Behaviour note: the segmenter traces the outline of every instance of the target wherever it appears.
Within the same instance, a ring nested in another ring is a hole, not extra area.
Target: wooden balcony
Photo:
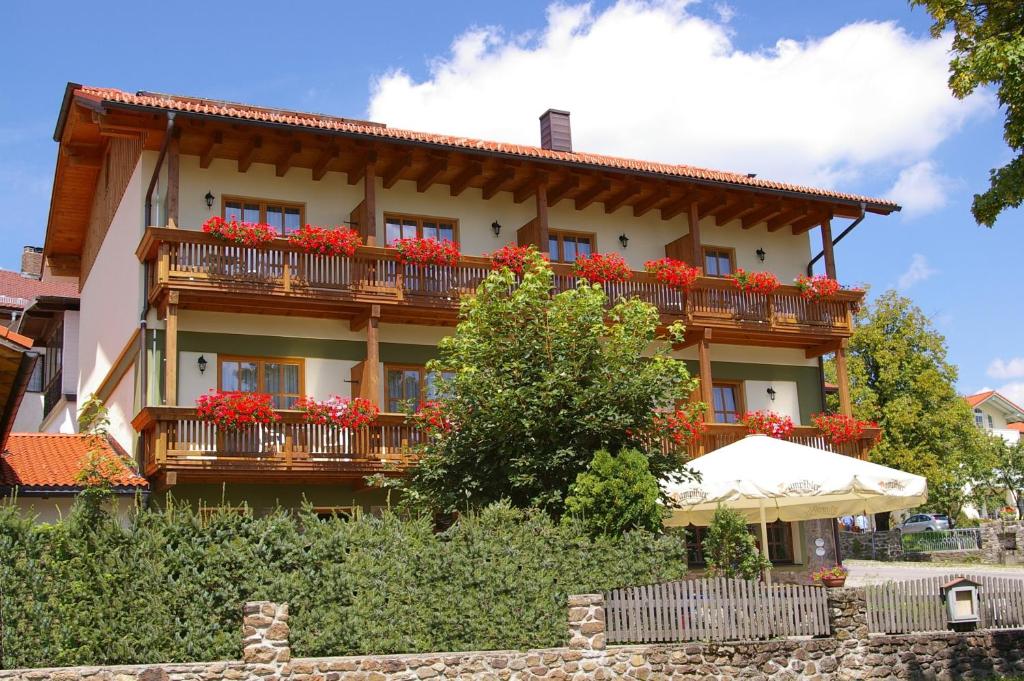
[[[400,265],[395,249],[362,246],[352,258],[312,255],[281,239],[259,249],[230,245],[200,231],[149,227],[136,252],[147,266],[151,302],[157,304],[168,291],[177,291],[181,308],[318,316],[353,317],[363,312],[368,304],[380,305],[382,321],[451,325],[456,324],[460,295],[472,292],[491,270],[489,258],[463,255],[456,267]],[[667,323],[682,319],[690,329],[714,328],[716,342],[813,348],[851,335],[852,313],[863,297],[862,292],[842,291],[831,300],[816,303],[805,300],[795,286],[784,286],[772,295],[741,293],[729,280],[703,276],[688,294],[667,286],[646,272],[636,272],[630,281],[605,286],[611,300],[636,296],[656,306]],[[569,265],[555,264],[555,291],[571,289],[578,283]]]
[[[254,426],[230,433],[220,432],[215,426],[198,418],[195,407],[146,407],[134,418],[133,425],[143,436],[144,448],[143,471],[157,489],[184,483],[300,483],[305,484],[360,483],[365,476],[377,473],[400,475],[415,460],[411,447],[419,441],[420,433],[402,414],[381,414],[372,425],[356,431],[330,426],[313,425],[305,422],[300,411],[278,410],[281,421],[265,426]],[[797,427],[791,441],[865,459],[879,432],[875,428],[861,440],[838,447],[830,446],[815,427]],[[689,450],[690,457],[700,456],[746,437],[746,428],[737,424],[709,424],[702,442]]]

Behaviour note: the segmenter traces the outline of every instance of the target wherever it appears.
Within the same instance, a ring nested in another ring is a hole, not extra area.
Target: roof
[[[0,326],[0,338],[21,347],[25,349],[31,349],[33,345],[33,340],[6,327]]]
[[[92,446],[89,435],[83,434],[11,433],[8,438],[5,452],[0,456],[0,485],[28,488],[69,489],[81,488],[76,478],[85,457]],[[149,485],[146,480],[129,469],[123,462],[124,452],[116,444],[107,440],[104,449],[123,469],[123,473],[114,479],[115,486],[129,488],[145,488]]]
[[[78,281],[57,279],[43,280],[24,276],[19,272],[8,270],[0,270],[0,308],[8,308],[23,309],[34,299],[41,296],[79,297]]]
[[[594,166],[623,171],[644,172],[694,180],[718,182],[758,189],[794,192],[808,196],[869,204],[886,212],[900,210],[898,204],[889,200],[752,177],[746,174],[702,168],[688,165],[670,164],[582,152],[563,152],[532,146],[483,140],[459,136],[414,131],[387,127],[381,124],[320,114],[264,107],[218,100],[143,91],[132,93],[112,88],[77,86],[73,94],[101,104],[116,104],[154,109],[343,133],[402,142],[430,144],[456,149]]]
[[[970,407],[974,408],[994,398],[998,402],[1003,411],[1012,415],[1015,413],[1018,418],[1024,419],[1024,409],[1014,403],[997,391],[991,390],[963,397]]]
[[[1008,429],[1013,430],[1020,432],[1024,435],[1024,422],[1014,422],[1008,424],[1007,427]]]

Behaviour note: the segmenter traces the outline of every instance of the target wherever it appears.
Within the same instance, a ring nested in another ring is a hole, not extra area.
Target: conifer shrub
[[[429,518],[367,517],[355,521],[320,520],[308,510],[294,513],[280,510],[258,518],[225,512],[205,519],[190,509],[170,502],[164,510],[141,510],[126,522],[77,512],[54,525],[35,525],[9,504],[0,504],[0,617],[2,621],[2,668],[202,661],[240,658],[241,604],[251,599],[290,603],[292,655],[305,656],[500,649],[558,646],[567,643],[566,596],[679,578],[685,571],[685,543],[681,534],[656,535],[642,531],[592,538],[583,526],[572,521],[554,522],[542,512],[517,510],[501,503],[461,517],[449,530],[436,534]]]

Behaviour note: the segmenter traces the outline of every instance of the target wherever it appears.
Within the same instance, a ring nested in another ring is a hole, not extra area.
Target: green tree
[[[587,471],[579,474],[570,489],[565,505],[567,514],[576,518],[594,535],[618,535],[630,530],[642,529],[654,532],[659,531],[666,514],[666,507],[659,503],[660,491],[658,481],[650,472],[647,456],[634,449],[624,449],[616,456],[601,448],[595,455]]]
[[[718,506],[708,528],[702,545],[709,576],[719,576],[729,578],[739,577],[750,580],[757,578],[763,570],[771,569],[771,565],[758,550],[754,536],[749,532],[745,519],[739,512],[724,506]]]
[[[911,0],[911,6],[923,6],[933,16],[932,35],[939,39],[949,27],[953,32],[949,87],[957,98],[963,99],[980,87],[994,85],[1000,105],[1005,109],[1004,140],[1016,155],[1005,165],[991,171],[989,188],[983,194],[975,194],[971,211],[978,224],[992,227],[1001,212],[1024,202],[1024,4],[1017,0]]]
[[[411,472],[407,498],[448,513],[507,499],[517,507],[541,507],[558,517],[563,512],[566,494],[599,449],[635,448],[646,456],[651,474],[659,479],[682,472],[685,457],[680,453],[664,453],[658,443],[646,435],[654,426],[654,411],[686,400],[695,385],[682,361],[672,358],[670,341],[679,339],[683,327],[673,326],[666,337],[659,337],[659,314],[653,306],[636,299],[620,301],[610,307],[601,286],[581,284],[575,289],[552,295],[553,275],[551,268],[536,252],[529,254],[521,281],[508,268],[494,271],[463,304],[455,334],[440,341],[438,358],[427,369],[449,376],[438,380],[439,403],[420,420],[430,434],[420,449],[420,464]]]
[[[934,500],[967,480],[959,475],[963,468],[972,466],[978,451],[977,436],[969,407],[956,391],[957,368],[948,362],[944,337],[935,330],[927,316],[907,298],[889,290],[859,313],[856,328],[850,340],[848,363],[853,410],[856,417],[878,422],[882,432],[881,440],[871,451],[871,461],[926,477]],[[830,361],[827,371],[834,377],[834,366]]]
[[[990,508],[995,504],[999,509],[1007,503],[1007,493],[1017,508],[1018,515],[1024,518],[1024,439],[1011,444],[997,436],[989,436],[988,441],[990,456],[983,466],[979,466],[972,479],[976,497],[975,502],[979,509],[983,503]]]
[[[79,510],[84,511],[87,517],[94,518],[103,504],[112,497],[115,481],[131,468],[131,461],[122,459],[112,449],[109,444],[109,430],[110,422],[106,405],[93,393],[85,401],[78,415],[78,429],[85,437],[88,449],[76,474],[76,481],[83,487],[80,496],[83,503],[75,507]]]

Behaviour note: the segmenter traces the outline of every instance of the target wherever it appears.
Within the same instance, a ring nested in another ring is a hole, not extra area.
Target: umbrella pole
[[[766,514],[763,501],[759,503],[760,517],[761,541],[761,552],[766,561],[770,561],[768,546],[768,538],[766,518]],[[772,584],[771,570],[769,568],[766,572],[766,578],[765,580],[768,585]]]

